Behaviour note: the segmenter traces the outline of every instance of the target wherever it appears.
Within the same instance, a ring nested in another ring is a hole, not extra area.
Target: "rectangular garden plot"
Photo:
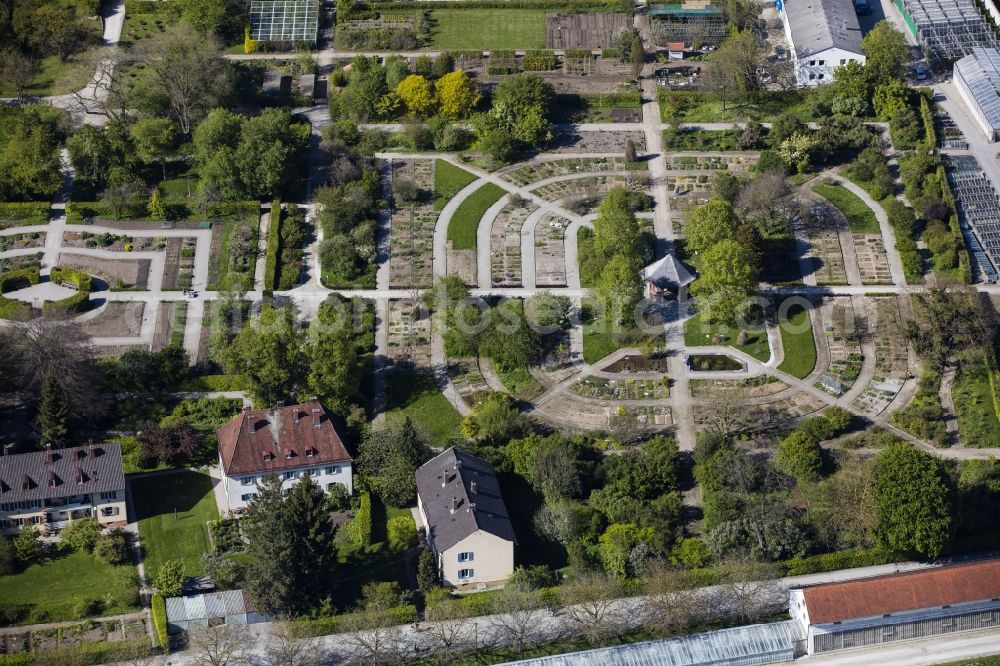
[[[903,326],[903,318],[899,310],[899,303],[894,296],[866,298],[866,307],[868,311],[872,341],[875,348],[875,373],[861,395],[854,400],[853,405],[861,411],[874,416],[885,410],[901,389],[909,372],[908,361],[908,345]]]
[[[816,383],[817,387],[835,396],[841,395],[854,384],[860,373],[863,361],[860,338],[864,326],[861,318],[857,317],[851,299],[846,297],[825,299],[819,310],[821,314],[830,358],[830,367]]]
[[[669,382],[668,378],[656,379],[609,379],[593,376],[589,376],[572,386],[571,390],[578,395],[590,398],[606,400],[652,400],[669,398]]]
[[[422,308],[414,301],[393,300],[389,302],[388,317],[388,356],[394,362],[408,362],[420,366],[428,366],[430,362],[430,350],[431,318],[426,316],[421,318]]]
[[[521,245],[521,234],[524,223],[537,208],[534,204],[524,200],[515,199],[507,204],[494,219],[491,230],[490,262],[491,266],[491,286],[518,287],[522,284]]]
[[[859,269],[863,284],[893,284],[883,241],[881,234],[860,234],[854,233],[852,237]]]
[[[534,194],[546,200],[551,202],[570,197],[585,197],[590,198],[605,194],[617,186],[627,186],[626,177],[592,176],[554,182],[542,186],[533,190]]]
[[[569,222],[553,213],[546,213],[538,222],[535,228],[535,262],[536,286],[540,288],[545,287],[565,287],[567,284],[565,258],[565,229]]]
[[[491,390],[478,366],[478,358],[462,358],[460,359],[449,359],[448,368],[448,373],[456,390],[465,401],[471,404],[476,401],[476,397]]]
[[[525,186],[549,178],[577,173],[583,173],[609,171],[623,171],[631,169],[645,170],[645,165],[641,163],[629,164],[620,158],[610,158],[599,157],[595,158],[574,158],[560,159],[525,165],[503,174],[502,177],[520,186]]]
[[[390,288],[424,288],[431,286],[432,270],[433,235],[438,215],[431,200],[423,200],[392,209],[390,224]],[[404,179],[412,181],[419,190],[434,191],[434,160],[393,160],[391,166],[392,179]]]

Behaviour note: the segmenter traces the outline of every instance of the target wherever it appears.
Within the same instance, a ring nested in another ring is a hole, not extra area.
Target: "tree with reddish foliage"
[[[203,438],[190,424],[182,422],[166,427],[162,427],[152,422],[145,422],[137,436],[140,446],[140,466],[149,467],[155,465],[157,461],[177,465],[185,464],[197,455],[202,447]]]

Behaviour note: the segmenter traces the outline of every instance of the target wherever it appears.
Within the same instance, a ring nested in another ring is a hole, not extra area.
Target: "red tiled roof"
[[[352,460],[345,445],[345,439],[340,430],[320,403],[311,402],[306,404],[260,410],[246,410],[217,431],[219,451],[225,473],[230,476],[245,474],[276,472],[286,469]]]
[[[961,603],[987,600],[1000,597],[1000,558],[987,561],[963,564],[850,581],[805,587],[803,593],[811,624],[820,624]]]

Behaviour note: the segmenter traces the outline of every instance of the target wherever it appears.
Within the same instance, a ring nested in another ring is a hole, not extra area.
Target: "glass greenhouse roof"
[[[956,63],[956,68],[972,94],[976,103],[994,130],[1000,130],[1000,53],[997,49],[977,48],[973,49],[971,54],[960,60]]]
[[[800,640],[793,620],[775,623],[738,627],[688,636],[618,646],[511,662],[520,666],[631,666],[696,666],[702,664],[717,666],[746,666],[768,664],[792,660],[795,640]]]
[[[319,10],[319,0],[252,0],[250,7],[250,39],[265,41],[315,41],[318,34]]]

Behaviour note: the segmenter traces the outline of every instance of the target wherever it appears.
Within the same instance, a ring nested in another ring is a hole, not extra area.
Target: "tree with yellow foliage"
[[[402,80],[397,86],[395,92],[403,102],[410,113],[417,116],[426,116],[432,113],[435,105],[435,101],[430,82],[422,75],[411,74]]]
[[[473,81],[461,69],[446,74],[439,79],[435,85],[439,111],[442,116],[449,119],[457,119],[467,116],[474,110],[480,99],[481,95],[478,85]]]

